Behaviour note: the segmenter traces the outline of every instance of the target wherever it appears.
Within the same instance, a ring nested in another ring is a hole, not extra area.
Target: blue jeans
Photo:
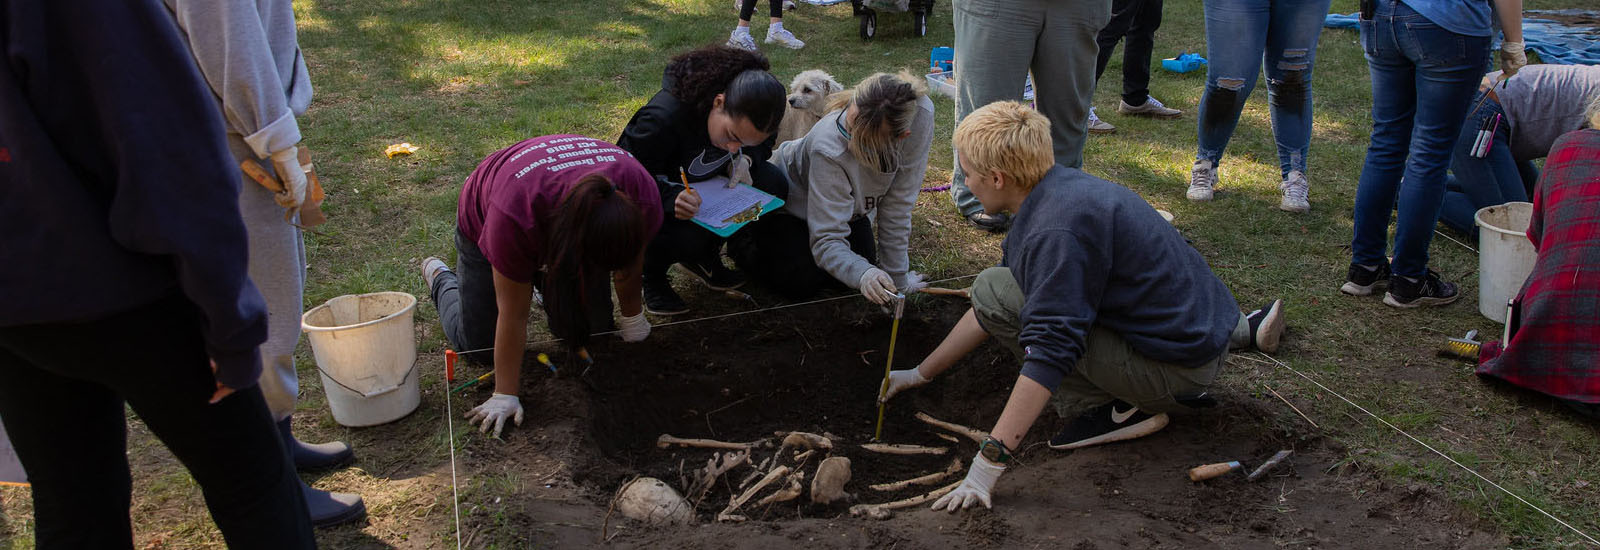
[[[1199,107],[1197,160],[1206,160],[1215,165],[1219,162],[1237,126],[1240,114],[1257,81],[1264,61],[1267,75],[1271,118],[1283,177],[1293,170],[1304,172],[1312,127],[1312,72],[1318,40],[1331,0],[1204,0],[1208,66],[1207,83]]]
[[[1390,210],[1397,210],[1397,225],[1391,270],[1394,274],[1413,278],[1425,275],[1428,263],[1428,248],[1441,207],[1449,158],[1473,95],[1488,63],[1489,38],[1456,34],[1435,24],[1397,0],[1381,0],[1372,19],[1359,21],[1361,39],[1371,75],[1373,104],[1371,141],[1359,181],[1353,218],[1352,263],[1375,266],[1384,262]]]
[[[1451,175],[1447,179],[1440,221],[1452,229],[1471,235],[1476,235],[1474,217],[1479,209],[1511,202],[1527,202],[1538,177],[1538,171],[1529,160],[1515,159],[1509,148],[1509,120],[1505,119],[1502,107],[1496,100],[1481,92],[1472,102],[1473,107],[1463,124],[1451,158]],[[1481,124],[1488,120],[1490,125],[1497,114],[1502,116],[1493,137],[1493,143],[1484,158],[1473,157],[1470,152]]]

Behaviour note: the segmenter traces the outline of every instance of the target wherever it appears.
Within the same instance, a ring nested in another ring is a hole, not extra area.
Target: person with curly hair
[[[782,169],[794,187],[784,208],[751,224],[731,239],[728,253],[742,270],[793,300],[805,300],[824,287],[850,286],[875,303],[884,304],[907,284],[912,211],[925,175],[934,126],[934,106],[921,79],[904,71],[898,75],[879,73],[867,77],[852,90],[834,95],[828,112],[805,136],[779,145],[773,162]]]
[[[661,316],[688,312],[688,306],[673,289],[666,271],[675,263],[714,290],[731,290],[744,284],[743,276],[722,264],[720,249],[726,240],[691,222],[701,203],[695,193],[683,193],[682,177],[693,183],[725,175],[731,182],[748,184],[780,198],[787,196],[787,182],[778,168],[764,161],[771,157],[786,104],[786,89],[770,72],[770,62],[759,53],[719,45],[699,48],[673,57],[664,71],[662,89],[634,114],[616,144],[633,155],[655,179],[660,193],[664,223],[646,250],[643,271],[643,291],[647,311]]]

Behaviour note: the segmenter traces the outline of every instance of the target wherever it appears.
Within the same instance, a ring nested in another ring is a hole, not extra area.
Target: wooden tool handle
[[[1242,468],[1242,464],[1236,460],[1230,462],[1209,464],[1196,467],[1190,470],[1187,474],[1192,481],[1201,481],[1215,478],[1238,469]]]

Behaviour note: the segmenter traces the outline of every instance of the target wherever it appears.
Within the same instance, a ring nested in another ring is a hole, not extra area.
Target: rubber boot
[[[300,471],[312,471],[330,469],[348,465],[354,461],[353,452],[348,445],[342,442],[333,442],[317,444],[302,443],[293,437],[291,418],[285,418],[277,423],[282,441],[290,453],[296,469]]]
[[[366,509],[362,499],[358,494],[332,492],[315,489],[301,481],[302,488],[313,527],[324,528],[361,520],[366,517]]]

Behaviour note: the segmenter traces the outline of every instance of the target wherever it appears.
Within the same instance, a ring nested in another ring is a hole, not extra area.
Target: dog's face
[[[808,70],[796,75],[790,86],[790,93],[787,97],[788,104],[795,109],[809,112],[818,117],[823,115],[829,95],[843,90],[842,86],[827,73],[820,70]]]

